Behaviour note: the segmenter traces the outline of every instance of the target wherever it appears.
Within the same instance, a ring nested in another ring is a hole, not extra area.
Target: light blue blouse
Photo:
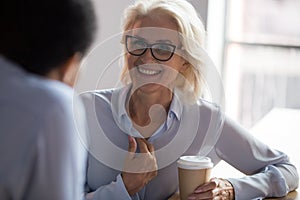
[[[0,56],[0,168],[0,200],[7,200],[17,199],[28,200],[77,200],[82,199],[82,194],[84,189],[85,169],[87,156],[86,151],[81,144],[81,138],[84,139],[85,132],[84,127],[86,124],[78,118],[77,125],[74,122],[73,101],[73,90],[60,82],[51,80],[35,75],[26,72],[16,65]],[[85,118],[82,102],[74,102],[78,112],[78,116]],[[77,130],[81,133],[79,138]]]
[[[133,127],[125,108],[125,102],[129,95],[130,85],[125,87],[116,89],[88,92],[81,94],[86,108],[89,130],[89,154],[87,170],[86,193],[94,192],[93,200],[131,200],[166,200],[178,189],[178,181],[176,160],[182,155],[193,155],[198,154],[210,157],[215,165],[222,159],[248,176],[241,178],[235,178],[229,179],[235,189],[235,200],[247,200],[275,196],[283,196],[298,187],[299,178],[295,166],[291,164],[288,157],[284,153],[271,148],[256,139],[245,129],[223,115],[221,109],[216,105],[202,100],[192,105],[184,104],[179,96],[175,95],[171,104],[166,120],[149,140],[155,147],[159,171],[157,176],[153,179],[140,191],[133,196],[129,196],[120,175],[122,171],[122,166],[128,146],[128,135],[139,136],[138,132]]]

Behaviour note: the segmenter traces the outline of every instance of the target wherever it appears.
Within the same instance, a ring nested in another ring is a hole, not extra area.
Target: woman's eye
[[[145,42],[141,40],[136,40],[132,42],[132,47],[134,47],[136,49],[142,49],[146,47]]]
[[[156,52],[161,54],[166,53],[173,52],[174,48],[170,45],[166,44],[158,44],[152,47],[154,48]]]

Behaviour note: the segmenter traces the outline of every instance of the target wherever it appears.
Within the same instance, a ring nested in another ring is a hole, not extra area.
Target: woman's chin
[[[147,83],[149,84],[145,84],[137,88],[137,90],[138,90],[144,93],[152,93],[162,90],[163,87],[165,87],[160,84],[152,83]]]

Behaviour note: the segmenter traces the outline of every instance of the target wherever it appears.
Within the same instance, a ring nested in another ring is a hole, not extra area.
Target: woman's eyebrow
[[[173,44],[174,42],[170,40],[158,40],[155,42],[160,42],[164,43],[165,42]]]
[[[144,38],[140,36],[132,34],[133,35],[129,35],[132,36],[140,40],[147,42],[148,41]]]
[[[159,39],[161,40],[156,40],[155,43],[167,43],[174,44],[175,42],[168,39]],[[142,37],[138,35],[131,35],[137,38],[146,42],[150,41],[148,40],[147,39]]]

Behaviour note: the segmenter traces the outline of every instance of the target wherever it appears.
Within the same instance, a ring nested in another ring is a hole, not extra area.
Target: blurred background
[[[225,94],[225,111],[227,115],[236,120],[246,127],[250,128],[274,107],[289,108],[300,109],[300,5],[300,0],[189,0],[195,6],[205,25],[207,32],[207,41],[206,48],[209,55],[213,61],[222,80]],[[114,0],[110,1],[102,0],[94,0],[100,20],[99,21],[100,30],[93,48],[100,43],[105,41],[112,36],[121,32],[121,22],[123,11],[128,5],[134,2],[134,0]],[[109,81],[118,79],[118,74],[120,69],[116,67],[114,72],[110,73],[112,78],[105,79],[106,81],[99,86],[102,88],[108,88],[114,85]],[[112,48],[107,51],[117,51]],[[99,68],[103,67],[98,62]]]

